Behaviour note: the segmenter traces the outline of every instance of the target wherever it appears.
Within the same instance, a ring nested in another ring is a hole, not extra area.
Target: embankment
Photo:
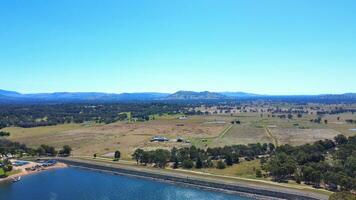
[[[290,190],[290,189],[277,188],[256,186],[256,187],[250,185],[236,184],[226,183],[216,180],[207,180],[200,178],[190,177],[182,175],[164,173],[160,173],[148,170],[137,169],[128,167],[115,166],[111,164],[100,163],[93,161],[87,161],[72,159],[58,159],[59,161],[64,163],[70,166],[86,168],[98,170],[107,171],[120,174],[146,178],[156,179],[158,180],[199,187],[208,189],[219,190],[230,192],[243,193],[255,195],[282,199],[301,200],[306,200],[327,199],[327,197],[319,195],[306,192]]]

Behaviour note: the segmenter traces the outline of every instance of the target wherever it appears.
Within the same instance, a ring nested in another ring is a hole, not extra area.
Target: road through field
[[[266,127],[265,130],[267,135],[273,143],[275,146],[276,147],[279,145],[278,140],[277,138],[273,136],[273,135],[269,129],[269,128]]]
[[[234,126],[232,125],[231,125],[225,129],[224,129],[223,133],[222,131],[218,137],[219,139],[220,137],[220,139],[224,137],[227,132],[228,134],[229,130]]]

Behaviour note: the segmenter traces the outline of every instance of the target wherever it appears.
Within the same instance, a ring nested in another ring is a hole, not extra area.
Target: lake
[[[79,200],[141,200],[143,199],[148,200],[217,200],[221,199],[228,200],[247,200],[252,198],[242,197],[237,195],[233,195],[191,188],[150,180],[109,174],[96,171],[86,170],[75,168],[63,168],[65,169],[50,170],[33,175],[22,177],[21,182],[11,183],[0,183],[0,199],[13,200],[33,199],[38,200],[68,200],[72,199]]]

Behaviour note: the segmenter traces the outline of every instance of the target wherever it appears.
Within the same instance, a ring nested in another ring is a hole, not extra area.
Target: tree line
[[[172,113],[172,114],[180,112],[184,110],[184,105],[157,103],[118,103],[112,104],[108,103],[104,104],[71,104],[50,104],[18,105],[0,105],[0,129],[11,126],[16,126],[25,128],[41,126],[45,126],[69,123],[82,123],[86,121],[93,121],[99,123],[110,123],[121,120],[125,120],[129,117],[125,112],[130,112],[132,117],[142,121],[149,120],[149,116],[155,114]]]
[[[57,150],[55,147],[48,145],[43,144],[41,145],[37,148],[32,148],[28,147],[24,144],[23,144],[5,139],[0,139],[0,155],[2,155],[2,157],[6,157],[8,154],[15,155],[20,157],[24,155],[33,156],[68,156],[72,153],[72,148],[68,145],[64,145],[61,149]]]
[[[256,143],[258,144],[241,145],[237,145],[221,147],[203,149],[197,148],[194,146],[182,148],[175,148],[175,147],[170,150],[160,149],[148,151],[141,149],[136,149],[132,156],[135,161],[136,159],[137,164],[141,164],[145,165],[149,164],[153,164],[163,169],[169,162],[173,163],[173,168],[178,168],[180,167],[188,169],[195,168],[210,168],[214,167],[222,169],[228,166],[239,163],[239,159],[243,158],[247,160],[252,160],[262,155],[265,155],[269,153],[274,151],[275,147],[273,144],[264,144]]]
[[[10,136],[10,133],[9,132],[1,131],[0,132],[0,137]]]
[[[276,181],[283,181],[294,180],[298,183],[303,182],[319,188],[322,184],[326,189],[333,190],[345,190],[347,191],[356,189],[356,136],[347,138],[343,135],[338,135],[332,140],[328,140],[318,141],[312,144],[307,144],[295,147],[288,145],[279,146],[267,162],[264,162],[262,168]]]
[[[290,180],[311,185],[315,187],[323,187],[327,189],[335,191],[339,190],[344,191],[356,190],[356,136],[347,138],[343,135],[338,135],[332,140],[322,140],[309,144],[299,146],[283,145],[276,148],[273,144],[262,144],[236,145],[221,147],[202,149],[196,148],[195,146],[180,148],[172,148],[171,150],[161,149],[146,151],[142,149],[136,149],[131,157],[140,165],[146,165],[150,164],[157,167],[163,168],[168,165],[174,168],[196,169],[213,167],[221,169],[237,164],[243,159],[248,161],[255,159],[259,159],[262,166],[262,170],[256,170],[256,177],[272,177],[272,181],[283,182]]]

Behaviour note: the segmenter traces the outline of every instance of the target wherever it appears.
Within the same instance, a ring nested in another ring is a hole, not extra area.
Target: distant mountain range
[[[149,92],[141,93],[123,93],[119,94],[111,93],[87,92],[64,92],[46,93],[24,94],[12,91],[0,90],[0,102],[9,101],[9,100],[16,101],[52,101],[68,102],[73,101],[145,101],[159,99],[163,98],[168,96],[170,94],[162,93]]]
[[[205,100],[214,99],[224,99],[228,98],[226,95],[218,93],[205,91],[203,92],[184,91],[179,91],[166,97],[165,99],[170,100],[192,100],[207,99]]]
[[[278,99],[283,100],[297,99],[326,100],[332,100],[336,101],[341,100],[352,101],[356,101],[356,93],[335,94],[313,95],[264,95],[241,92],[213,92],[205,91],[201,92],[185,91],[179,91],[173,94],[165,93],[148,92],[140,93],[123,93],[119,94],[111,93],[89,92],[64,92],[46,93],[26,94],[22,94],[14,91],[0,90],[0,103],[23,102],[94,102],[98,101],[103,102],[138,101],[169,101],[173,100],[177,101],[192,100],[190,101],[201,100],[219,100],[250,99],[270,99],[274,100]]]

